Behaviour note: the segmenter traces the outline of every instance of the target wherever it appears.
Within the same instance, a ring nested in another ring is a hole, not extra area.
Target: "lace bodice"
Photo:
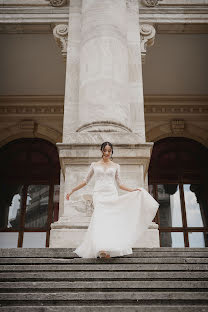
[[[95,180],[95,184],[101,184],[99,183],[106,184],[115,184],[115,181],[119,187],[122,183],[120,175],[120,165],[118,164],[112,165],[114,166],[105,167],[100,164],[96,163],[97,162],[92,162],[84,179],[84,182],[88,183],[94,174]]]

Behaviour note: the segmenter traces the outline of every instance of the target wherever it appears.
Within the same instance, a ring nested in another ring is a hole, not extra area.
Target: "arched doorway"
[[[208,166],[207,162],[208,158],[208,151],[206,147],[199,143],[191,139],[170,137],[157,141],[154,146],[149,168],[149,190],[155,198],[160,204],[156,219],[159,226],[160,236],[160,243],[162,247],[208,247]]]
[[[30,139],[26,138],[12,141],[0,149],[0,241],[0,247],[48,247],[49,243],[50,228],[50,224],[58,219],[58,203],[59,183],[60,169],[58,153],[55,145],[43,139]]]

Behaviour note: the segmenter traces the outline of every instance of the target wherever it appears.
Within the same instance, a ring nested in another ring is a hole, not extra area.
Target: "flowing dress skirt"
[[[128,193],[119,196],[116,187],[112,184],[98,187],[93,192],[93,200],[94,210],[86,233],[82,242],[73,252],[83,258],[97,258],[100,250],[108,251],[111,257],[121,256],[129,254],[132,254],[132,248],[137,240],[141,241],[144,239],[145,231],[151,223],[155,216],[159,205],[157,201],[143,188],[139,191],[128,192]]]

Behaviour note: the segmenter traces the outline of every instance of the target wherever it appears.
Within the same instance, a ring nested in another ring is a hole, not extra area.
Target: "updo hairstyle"
[[[113,146],[110,142],[106,141],[107,142],[103,142],[101,145],[100,151],[101,149],[102,153],[106,145],[109,145],[111,148],[112,154],[111,155],[111,159],[114,159],[112,158],[113,152]]]

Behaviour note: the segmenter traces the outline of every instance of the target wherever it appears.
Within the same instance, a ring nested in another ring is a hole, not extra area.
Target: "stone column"
[[[64,143],[69,137],[71,133],[75,132],[77,128],[78,118],[79,94],[79,82],[80,60],[80,45],[81,33],[80,29],[81,21],[81,12],[82,0],[70,0],[69,11],[68,36],[67,56],[66,67],[65,93],[64,108],[63,138]]]
[[[86,131],[94,131],[101,130],[129,132],[130,122],[130,115],[128,81],[128,60],[127,37],[127,19],[126,0],[104,0],[100,1],[94,0],[84,0],[82,7],[81,41],[80,48],[80,74],[79,97],[79,126],[77,131],[81,132]]]
[[[142,71],[141,48],[139,30],[140,29],[139,22],[139,11],[138,0],[127,0],[127,5],[128,27],[127,37],[128,45],[128,53],[129,75],[129,99],[131,115],[131,127],[134,133],[137,133],[142,141],[145,142],[145,133],[144,110],[143,82],[142,75]]]
[[[138,0],[70,0],[69,28],[66,76],[66,87],[64,115],[63,143],[58,143],[59,153],[64,182],[65,191],[61,193],[62,201],[62,207],[59,220],[51,226],[50,247],[69,247],[74,248],[79,245],[88,227],[92,212],[90,197],[94,184],[93,178],[88,185],[73,194],[70,202],[65,199],[66,193],[73,187],[80,183],[85,175],[92,161],[98,161],[101,157],[100,145],[105,141],[110,141],[114,146],[113,161],[121,165],[121,176],[125,185],[132,187],[147,187],[146,177],[153,143],[145,142],[144,110],[140,42],[139,13]],[[152,223],[147,231],[146,241],[136,243],[134,247],[159,247],[159,239],[157,225]],[[120,195],[126,192],[119,190]]]

